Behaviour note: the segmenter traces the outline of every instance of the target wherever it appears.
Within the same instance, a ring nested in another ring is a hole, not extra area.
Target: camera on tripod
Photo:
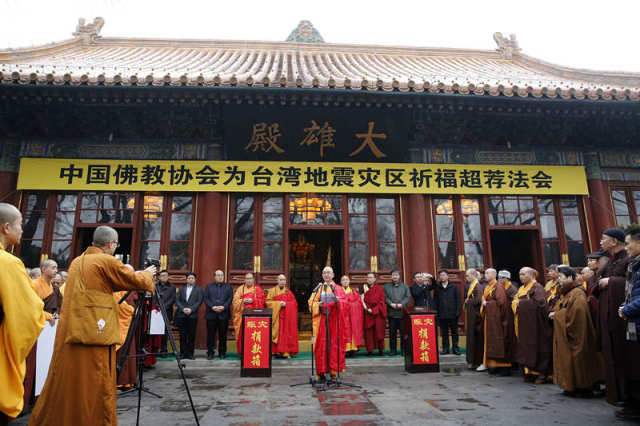
[[[161,267],[160,261],[158,259],[146,258],[145,261],[145,266],[143,267],[147,268],[151,266],[155,266],[158,270],[158,273]]]

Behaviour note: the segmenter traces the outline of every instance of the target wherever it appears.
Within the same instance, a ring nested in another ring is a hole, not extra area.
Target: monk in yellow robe
[[[233,323],[236,337],[237,351],[240,356],[242,355],[242,331],[241,327],[242,321],[242,314],[245,309],[256,309],[265,308],[265,294],[261,287],[255,284],[254,274],[250,272],[245,275],[245,283],[242,285],[235,291],[232,303],[233,313]]]
[[[84,253],[84,260],[77,258],[71,263],[60,322],[57,329],[54,351],[47,379],[30,419],[30,425],[117,425],[116,406],[116,359],[114,346],[94,346],[65,343],[70,323],[79,320],[69,308],[76,288],[80,281],[80,269],[84,262],[83,279],[87,289],[110,294],[116,291],[125,290],[154,291],[153,276],[156,271],[155,266],[151,266],[144,271],[134,272],[129,269],[117,258],[112,255],[118,246],[118,234],[112,227],[100,226],[94,232],[92,245]],[[72,391],[77,397],[69,397]]]
[[[55,283],[55,277],[57,276],[58,268],[57,262],[51,259],[47,259],[42,261],[40,266],[41,274],[37,279],[33,280],[32,285],[37,295],[43,300],[45,314],[51,326],[54,326],[59,316],[63,299],[62,295]],[[33,402],[35,387],[36,365],[38,347],[36,342],[28,355],[26,361],[26,374],[24,384],[24,406],[23,411],[27,411]]]
[[[25,362],[26,356],[37,339],[45,324],[44,304],[32,289],[31,280],[22,261],[5,250],[6,247],[19,244],[22,234],[22,216],[17,208],[7,203],[0,203],[0,342],[0,411],[0,424],[6,423],[8,419],[17,417],[23,408],[23,383],[26,369]]]
[[[267,291],[266,302],[266,306],[272,310],[272,350],[276,357],[283,358],[289,358],[298,354],[298,323],[297,319],[298,311],[298,305],[294,295],[287,287],[286,277],[283,273],[278,276],[278,284]]]

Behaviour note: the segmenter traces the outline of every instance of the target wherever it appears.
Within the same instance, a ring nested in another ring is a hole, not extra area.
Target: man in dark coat
[[[435,309],[434,301],[431,295],[431,292],[434,288],[433,283],[425,281],[425,274],[416,271],[413,275],[413,283],[410,288],[411,294],[414,300],[414,306],[419,307],[425,307],[428,309]],[[432,279],[428,274],[427,279]]]
[[[458,344],[458,319],[461,313],[462,306],[460,292],[458,288],[454,283],[450,283],[448,279],[448,274],[445,270],[438,273],[439,282],[435,289],[434,298],[434,302],[437,312],[438,322],[440,326],[443,347],[442,354],[449,354],[449,331],[451,334],[452,346],[454,355],[460,355]]]
[[[213,359],[215,346],[216,334],[218,335],[218,356],[223,360],[226,356],[227,330],[229,325],[230,313],[230,308],[233,298],[233,291],[230,285],[224,282],[224,274],[222,270],[215,271],[215,282],[208,284],[205,290],[204,299],[206,307],[206,313],[205,317],[207,324],[207,360]]]
[[[609,403],[618,405],[630,403],[629,396],[629,385],[633,382],[640,379],[640,365],[637,361],[640,357],[640,345],[629,345],[626,339],[627,324],[618,314],[618,309],[625,299],[625,288],[629,259],[624,247],[625,234],[621,229],[611,228],[604,231],[600,242],[601,248],[609,253],[611,258],[603,270],[597,288],[594,292],[598,298],[599,322],[600,334],[605,366],[605,378],[607,393],[606,398]]]
[[[177,309],[175,321],[179,328],[180,332],[180,346],[181,358],[195,359],[194,353],[195,339],[198,315],[198,309],[203,301],[203,291],[196,283],[196,274],[189,271],[186,275],[187,284],[179,289],[176,300]]]
[[[162,270],[158,276],[158,282],[156,286],[159,296],[164,306],[167,318],[170,324],[171,323],[173,319],[175,300],[176,302],[176,289],[169,281],[169,274],[167,270]],[[171,325],[166,323],[165,333],[162,337],[161,344],[161,352],[167,352],[167,343],[168,337],[171,332]]]
[[[625,300],[623,305],[619,308],[618,313],[619,317],[627,322],[626,334],[627,346],[636,350],[639,344],[640,324],[640,227],[635,226],[628,229],[625,241],[626,251],[630,260],[628,265],[627,276],[625,287]],[[628,383],[628,397],[626,400],[625,407],[620,411],[616,413],[617,417],[625,419],[640,420],[640,382],[636,380],[632,382]],[[627,354],[627,364],[633,363],[638,364],[638,358],[632,358],[635,351],[631,350]]]

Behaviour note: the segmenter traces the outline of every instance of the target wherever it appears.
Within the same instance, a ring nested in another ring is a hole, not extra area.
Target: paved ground
[[[205,361],[200,354],[200,359],[185,362],[188,381],[202,425],[361,425],[427,424],[448,425],[497,425],[529,424],[586,425],[625,424],[614,419],[615,409],[602,399],[576,399],[565,397],[555,385],[524,384],[519,376],[502,378],[469,371],[464,368],[464,357],[442,356],[442,372],[435,374],[409,374],[404,371],[402,358],[384,357],[348,359],[348,369],[342,379],[359,384],[362,388],[341,388],[318,392],[309,385],[290,387],[292,383],[307,382],[309,375],[309,361],[291,360],[274,360],[273,378],[239,378],[239,361]],[[161,361],[155,370],[145,373],[145,382],[151,390],[163,395],[162,399],[143,394],[140,425],[194,425],[190,406],[175,361]],[[121,425],[135,425],[137,395],[118,396],[118,417]],[[26,424],[26,419],[18,419],[15,424]]]

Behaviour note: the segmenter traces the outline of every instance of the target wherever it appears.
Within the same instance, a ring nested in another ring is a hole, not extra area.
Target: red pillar
[[[412,194],[407,197],[407,215],[408,251],[405,255],[409,261],[404,265],[409,269],[410,275],[417,271],[427,271],[433,269],[433,263],[431,253],[428,249],[429,233],[430,228],[427,222],[427,217],[425,206],[425,196],[417,194]]]
[[[204,288],[209,283],[213,282],[216,269],[226,271],[227,233],[227,194],[217,192],[199,193],[197,199],[197,215],[195,220],[196,226],[194,233],[195,237],[194,254],[194,270],[198,277],[198,284]],[[196,337],[196,347],[200,349],[206,348],[206,332],[205,309],[204,302],[200,309]]]
[[[590,208],[593,218],[594,228],[591,239],[593,248],[598,248],[601,235],[604,230],[615,226],[615,219],[608,186],[606,182],[601,179],[588,179],[589,200]]]
[[[14,205],[18,203],[17,180],[18,174],[14,172],[4,171],[0,171],[0,202],[4,202],[14,204]]]

